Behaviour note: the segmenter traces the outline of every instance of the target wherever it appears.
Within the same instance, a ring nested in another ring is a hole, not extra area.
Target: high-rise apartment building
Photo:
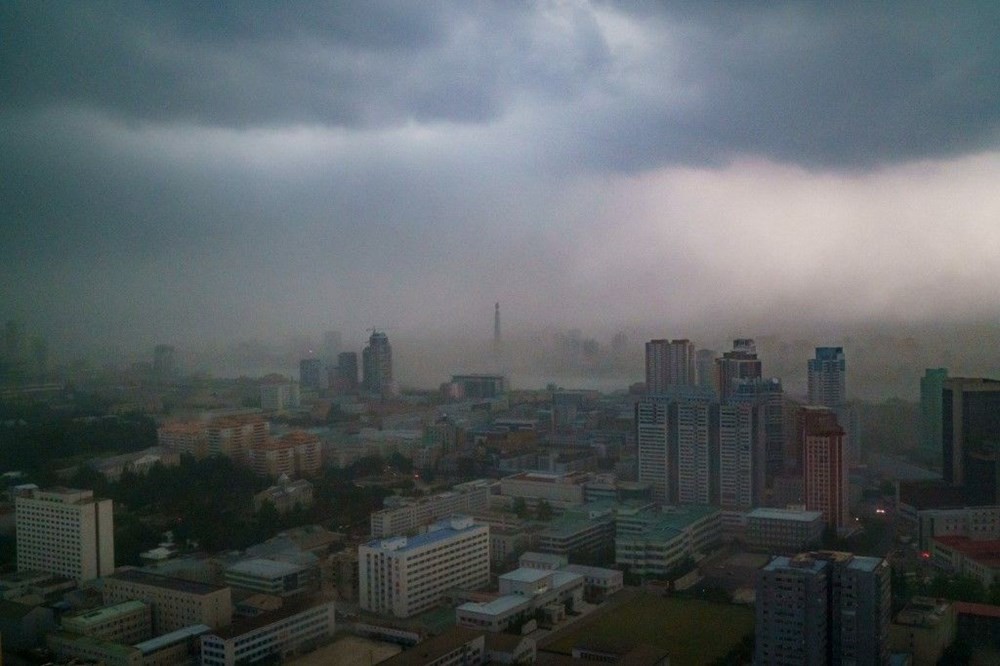
[[[363,350],[362,359],[363,388],[368,393],[385,397],[394,393],[392,359],[392,350],[387,336],[384,332],[373,330],[367,347]]]
[[[114,540],[112,500],[95,500],[92,490],[54,488],[46,491],[35,489],[15,497],[17,571],[43,571],[83,581],[109,575],[114,571]]]
[[[713,375],[713,386],[718,393],[721,401],[725,402],[731,392],[731,385],[736,379],[761,377],[761,363],[757,356],[755,343],[753,339],[745,338],[733,339],[733,348],[715,359],[712,371]]]
[[[828,609],[829,587],[828,563],[801,555],[794,558],[776,557],[758,573],[756,584],[755,617],[755,652],[754,663],[778,666],[824,666],[828,664],[829,619]]]
[[[697,386],[700,388],[713,391],[716,391],[716,363],[717,355],[714,350],[706,349],[698,349],[696,353],[696,361],[695,359]]]
[[[291,381],[280,375],[271,375],[263,379],[260,389],[261,408],[265,411],[283,411],[300,406],[300,387],[297,382]]]
[[[164,380],[174,377],[176,373],[176,365],[175,363],[176,351],[173,346],[165,344],[159,344],[154,347],[153,372],[157,379]]]
[[[356,352],[341,352],[337,357],[337,366],[333,375],[333,380],[330,386],[338,392],[350,394],[356,392],[358,388],[358,358]]]
[[[714,473],[716,457],[711,450],[713,442],[712,431],[712,405],[707,401],[681,401],[671,404],[669,414],[676,434],[677,468],[676,501],[681,504],[697,504],[706,505],[714,503],[713,492],[717,477]]]
[[[301,389],[309,391],[316,391],[325,388],[323,365],[322,359],[317,358],[306,358],[299,361],[299,382]]]
[[[920,382],[920,451],[925,460],[940,460],[942,455],[943,432],[942,427],[942,396],[945,382],[948,378],[948,370],[944,368],[927,368]]]
[[[637,401],[635,409],[635,430],[638,449],[639,482],[651,485],[653,500],[663,504],[712,504],[731,510],[749,509],[762,494],[764,489],[763,461],[755,446],[753,423],[754,412],[749,405],[720,405],[708,396],[688,395],[679,397],[659,396],[643,396]]]
[[[643,396],[636,402],[634,419],[638,454],[638,482],[647,484],[651,487],[653,500],[664,504],[669,502],[672,490],[675,486],[671,478],[671,471],[675,466],[674,460],[675,455],[671,449],[671,432],[669,414],[670,400],[662,396]]]
[[[744,512],[760,504],[765,488],[764,462],[763,456],[758,454],[754,434],[754,408],[746,403],[717,406],[718,414],[718,504],[724,510]]]
[[[808,401],[810,405],[837,408],[846,403],[846,362],[843,347],[817,347],[815,351],[815,357],[809,360],[807,365],[808,377]]]
[[[322,361],[328,366],[334,366],[337,362],[338,356],[341,352],[342,342],[342,337],[340,331],[325,331],[323,335]]]
[[[757,355],[754,339],[742,338],[733,340],[733,349],[715,361],[716,386],[720,399],[723,403],[727,402],[734,389],[734,383],[739,380],[758,379],[762,377],[762,365]]]
[[[799,414],[799,426],[802,455],[803,491],[807,510],[822,512],[827,525],[841,532],[847,528],[849,519],[848,468],[844,445],[844,430],[838,423],[836,414],[831,409],[823,407],[804,407]]]
[[[977,378],[951,378],[944,381],[942,393],[942,426],[943,478],[948,483],[966,488],[966,503],[973,506],[1000,504],[1000,433],[1000,380]]]
[[[693,343],[686,339],[669,340],[663,339],[655,339],[646,343],[645,367],[646,371],[646,391],[650,394],[660,394],[668,392],[672,386],[696,386],[695,357],[695,348]]]
[[[880,666],[888,664],[889,629],[891,614],[890,570],[883,558],[855,556],[851,553],[820,551],[800,554],[793,557],[776,557],[761,571],[756,584],[755,663],[782,666],[841,664]]]
[[[360,608],[374,613],[387,614],[400,618],[408,617],[439,605],[447,589],[476,589],[489,584],[489,526],[475,524],[470,517],[455,516],[430,526],[426,533],[413,537],[397,537],[375,540],[358,547]]]
[[[789,427],[786,400],[780,378],[753,378],[751,379],[737,379],[732,382],[727,402],[731,405],[747,405],[753,410],[753,416],[755,473],[761,476],[755,482],[762,490],[765,483],[769,486],[775,476],[781,473],[786,464],[786,450],[787,431]]]

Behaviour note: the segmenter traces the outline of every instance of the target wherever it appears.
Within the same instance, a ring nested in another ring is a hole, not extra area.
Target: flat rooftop
[[[86,625],[97,624],[114,619],[126,614],[142,610],[147,608],[146,604],[140,601],[131,600],[71,615],[65,617],[63,621],[75,624],[84,624]]]
[[[801,522],[811,522],[822,519],[822,512],[816,511],[803,511],[791,509],[767,508],[757,508],[747,514],[747,519],[764,519],[781,520]]]
[[[545,570],[529,568],[520,568],[513,571],[498,576],[500,580],[506,580],[529,583],[536,582],[553,575],[555,572],[549,570]]]
[[[965,557],[974,561],[978,564],[994,569],[1000,569],[1000,540],[974,540],[967,537],[955,536],[940,536],[931,538],[933,542],[937,542],[946,547],[957,551]]]
[[[384,549],[396,552],[405,552],[448,539],[485,527],[476,523],[472,523],[465,527],[457,528],[450,526],[442,527],[411,537],[394,537],[373,540],[364,545],[377,549]],[[393,546],[402,539],[406,539],[403,545]]]
[[[228,588],[224,587],[156,574],[136,569],[127,569],[108,576],[107,579],[116,580],[162,588],[184,593],[200,595],[205,595],[215,593]]]
[[[501,596],[487,602],[468,602],[458,606],[457,610],[495,616],[510,612],[530,603],[530,598],[520,595],[511,594]]]
[[[253,576],[261,578],[270,578],[281,577],[297,573],[303,571],[304,567],[290,563],[258,558],[239,562],[227,568],[226,573],[231,573]]]
[[[133,647],[143,653],[144,656],[169,646],[212,631],[210,626],[202,624],[198,624],[182,628],[136,644]]]

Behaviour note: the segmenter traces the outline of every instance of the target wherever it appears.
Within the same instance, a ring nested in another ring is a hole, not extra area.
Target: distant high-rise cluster
[[[156,379],[161,381],[165,381],[174,378],[176,374],[176,351],[173,346],[165,344],[159,344],[154,348],[153,367],[153,372]]]
[[[651,486],[654,500],[667,504],[713,504],[722,508],[724,524],[735,528],[741,514],[754,507],[798,504],[821,514],[826,525],[844,534],[851,529],[848,510],[848,439],[839,409],[844,407],[845,366],[843,348],[818,348],[817,358],[809,361],[810,397],[831,402],[833,406],[809,406],[796,413],[778,378],[765,378],[754,339],[736,338],[731,349],[717,359],[712,351],[701,355],[690,340],[650,340],[646,345],[646,394],[635,403],[635,439],[638,450],[638,479]],[[713,378],[710,387],[703,380],[710,359]]]
[[[5,323],[2,348],[0,346],[0,386],[8,385],[13,386],[44,382],[48,380],[49,369],[48,344],[44,338],[26,335],[23,325],[19,321],[10,320]]]

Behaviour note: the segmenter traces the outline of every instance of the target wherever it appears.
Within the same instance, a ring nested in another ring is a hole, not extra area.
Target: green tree
[[[524,519],[528,518],[529,513],[527,505],[523,497],[516,497],[512,506],[512,510],[519,518]]]
[[[538,502],[536,509],[536,516],[539,521],[550,521],[553,516],[553,510],[550,504],[543,499]]]

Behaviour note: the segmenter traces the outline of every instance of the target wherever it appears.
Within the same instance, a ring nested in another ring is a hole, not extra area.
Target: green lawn
[[[724,655],[746,635],[754,632],[753,610],[745,607],[687,599],[663,598],[647,595],[643,595],[614,609],[593,621],[584,620],[573,632],[544,648],[552,652],[570,653],[574,645],[588,640],[651,644],[669,650],[671,665],[707,664]]]

